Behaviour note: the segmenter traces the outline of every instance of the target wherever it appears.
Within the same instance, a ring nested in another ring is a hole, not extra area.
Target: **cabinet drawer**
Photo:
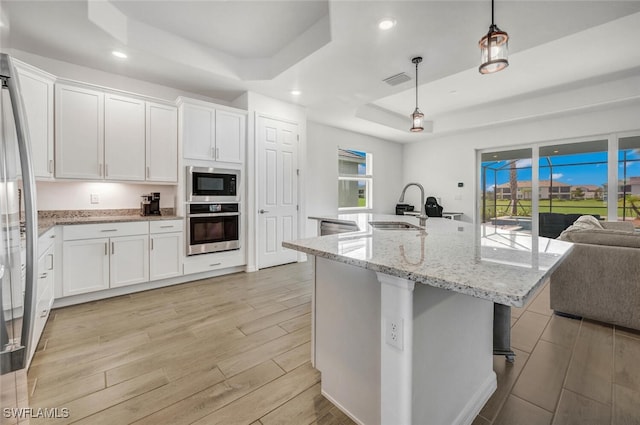
[[[243,251],[232,251],[220,253],[198,255],[185,258],[184,263],[184,275],[205,272],[217,270],[246,264]]]
[[[54,243],[56,234],[55,232],[55,228],[51,228],[46,232],[40,236],[39,235],[38,242],[38,257],[42,256],[49,248]]]
[[[104,223],[100,224],[92,224],[70,225],[64,226],[63,231],[63,240],[74,240],[111,237],[128,236],[147,234],[149,229],[148,221],[140,221],[138,222]]]
[[[183,220],[159,220],[157,221],[149,221],[149,232],[152,234],[162,233],[183,232]]]

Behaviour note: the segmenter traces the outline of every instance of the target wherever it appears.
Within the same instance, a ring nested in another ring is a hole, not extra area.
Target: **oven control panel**
[[[189,215],[199,214],[220,213],[235,213],[239,212],[239,204],[235,203],[190,203],[188,205]]]

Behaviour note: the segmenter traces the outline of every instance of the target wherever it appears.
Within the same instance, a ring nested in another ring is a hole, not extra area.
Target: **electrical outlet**
[[[90,195],[90,200],[91,204],[98,204],[99,202],[99,194],[93,193],[91,194]]]
[[[388,316],[385,320],[385,342],[389,345],[394,347],[402,351],[403,349],[403,319],[399,318],[388,318]]]

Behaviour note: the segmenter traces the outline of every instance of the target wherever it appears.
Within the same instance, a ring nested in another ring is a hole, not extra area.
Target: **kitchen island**
[[[442,218],[429,218],[425,228],[417,228],[418,218],[405,216],[357,214],[334,217],[312,217],[316,219],[358,226],[357,231],[287,242],[282,245],[312,255],[315,262],[312,326],[312,362],[322,374],[322,394],[360,424],[414,424],[437,425],[470,424],[496,388],[496,376],[492,369],[493,303],[519,307],[525,304],[572,248],[572,244],[513,232],[506,232]],[[384,222],[408,223],[408,229],[394,230],[388,225],[370,225]]]

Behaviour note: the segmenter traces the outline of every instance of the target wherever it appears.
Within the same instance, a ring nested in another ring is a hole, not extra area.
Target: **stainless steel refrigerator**
[[[35,184],[31,160],[31,151],[24,109],[20,93],[19,81],[11,57],[5,54],[0,54],[0,74],[2,86],[0,93],[0,268],[1,283],[0,302],[2,308],[0,331],[1,344],[0,359],[1,372],[0,379],[0,388],[2,395],[3,414],[7,414],[5,408],[17,407],[24,394],[20,394],[20,386],[16,381],[20,373],[24,374],[33,333],[36,276],[37,230],[37,210],[35,200]],[[21,215],[21,203],[25,205]],[[25,231],[21,233],[21,223]]]

